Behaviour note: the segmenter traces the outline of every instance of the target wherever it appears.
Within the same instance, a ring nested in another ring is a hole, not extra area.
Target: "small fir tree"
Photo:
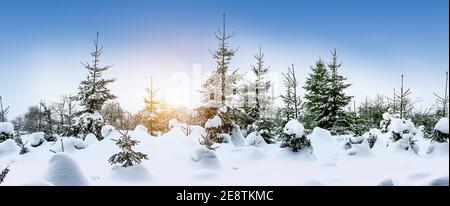
[[[131,139],[131,135],[128,135],[128,131],[125,133],[119,132],[121,135],[120,139],[116,140],[113,140],[117,143],[116,144],[122,151],[110,157],[109,162],[109,163],[113,165],[116,164],[121,164],[122,167],[129,167],[134,165],[135,164],[140,164],[142,160],[147,160],[148,158],[146,154],[139,152],[134,151],[133,148],[135,146],[139,143],[139,141]]]

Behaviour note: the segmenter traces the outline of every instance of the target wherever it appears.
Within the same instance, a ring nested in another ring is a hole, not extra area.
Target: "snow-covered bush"
[[[177,120],[179,119],[170,119],[168,124],[168,128],[171,129],[174,127],[179,125],[181,123]]]
[[[44,176],[45,179],[56,186],[85,186],[89,184],[82,171],[76,162],[72,158],[67,155],[63,153],[59,153],[52,156],[49,161],[49,166]]]
[[[108,136],[115,131],[115,128],[113,126],[109,125],[106,125],[102,127],[101,130],[101,134],[103,138],[107,138],[107,136]]]
[[[14,134],[14,125],[12,123],[8,122],[0,122],[0,142],[5,141],[7,139],[12,139]]]
[[[449,136],[449,118],[441,118],[436,125],[435,124],[434,131],[432,137],[433,140],[440,143],[448,142]]]
[[[195,165],[196,166],[202,168],[213,169],[221,167],[219,161],[215,152],[204,147],[199,147],[192,153],[191,158]]]
[[[311,144],[310,140],[307,139],[305,135],[305,130],[302,124],[298,122],[299,121],[292,119],[294,120],[291,120],[285,125],[284,130],[284,134],[281,138],[282,143],[280,147],[291,147],[294,152],[298,152],[300,150],[304,148],[311,148]]]
[[[37,133],[33,133],[29,135],[29,141],[32,147],[37,147],[41,145],[41,144],[45,142],[44,135],[45,135],[44,132],[35,132]]]
[[[95,135],[91,133],[92,134],[88,134],[85,138],[84,140],[85,144],[89,146],[90,145],[94,143],[99,142],[99,141]]]
[[[101,130],[105,124],[101,115],[97,112],[93,113],[85,113],[80,116],[76,119],[76,123],[72,126],[73,128],[74,136],[77,136],[84,139],[87,134],[92,133],[98,138],[101,140],[102,138],[103,140]]]
[[[434,156],[448,156],[449,154],[449,143],[446,143],[432,142],[429,146],[427,151],[426,154]]]
[[[247,135],[247,136],[245,140],[245,145],[250,146],[258,146],[266,144],[266,143],[263,137],[256,131],[255,131]]]
[[[380,123],[381,132],[385,133],[389,131],[388,125],[389,126],[391,124],[391,120],[392,116],[389,112],[386,112],[382,114],[383,118]]]
[[[276,127],[275,122],[271,119],[267,118],[263,118],[258,120],[253,123],[250,130],[248,131],[256,131],[262,136],[266,143],[270,144],[274,142],[274,138],[276,135],[276,129],[273,129]]]
[[[17,145],[18,146],[20,147],[20,151],[19,154],[21,154],[21,155],[29,152],[28,146],[27,148],[26,145],[28,142],[28,141],[24,143],[23,142],[22,138],[19,136],[15,138],[15,141]]]
[[[117,142],[116,143],[116,144],[122,151],[110,157],[109,162],[111,164],[118,164],[116,163],[122,164],[122,167],[127,167],[131,166],[135,164],[140,164],[142,160],[147,160],[148,158],[146,154],[139,152],[134,151],[132,147],[136,146],[136,145],[140,142],[136,140],[132,140],[130,135],[127,134],[129,133],[121,133],[121,137],[117,140],[112,140]]]
[[[0,157],[8,154],[12,154],[17,153],[17,152],[19,149],[19,147],[18,147],[13,139],[8,139],[0,143]]]
[[[218,127],[222,126],[222,121],[220,117],[218,116],[213,117],[215,118],[210,119],[209,118],[205,124],[205,129],[220,128]]]
[[[236,146],[240,146],[244,145],[244,138],[242,133],[241,132],[239,125],[235,124],[234,123],[233,128],[231,134],[231,139],[232,143]]]

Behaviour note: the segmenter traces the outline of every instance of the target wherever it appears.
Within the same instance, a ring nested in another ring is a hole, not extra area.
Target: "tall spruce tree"
[[[316,61],[315,65],[311,67],[312,71],[307,78],[304,87],[305,91],[305,95],[304,97],[305,101],[304,105],[306,110],[306,117],[305,117],[308,121],[305,122],[306,126],[310,128],[319,127],[326,128],[328,124],[326,117],[327,117],[327,109],[328,111],[327,102],[329,101],[328,94],[330,78],[330,74],[326,67],[325,63],[320,59]]]
[[[103,105],[106,101],[115,99],[117,97],[112,94],[107,86],[115,80],[113,79],[106,79],[102,77],[103,73],[112,67],[111,65],[101,67],[99,64],[100,58],[103,52],[103,47],[99,45],[99,34],[97,31],[97,36],[94,42],[95,50],[89,54],[93,57],[92,63],[82,63],[87,70],[89,74],[85,80],[81,81],[77,98],[81,105],[84,109],[79,113],[94,113],[100,111]]]
[[[7,120],[7,115],[9,112],[9,107],[5,107],[4,109],[2,96],[0,96],[0,122],[6,122]]]
[[[223,14],[223,28],[218,30],[216,33],[216,38],[219,42],[219,48],[214,51],[210,51],[217,65],[216,70],[212,73],[210,77],[203,82],[201,91],[202,95],[202,101],[206,106],[211,107],[222,107],[227,106],[227,102],[232,102],[231,96],[237,91],[236,82],[240,80],[240,76],[236,70],[230,74],[228,73],[229,69],[229,65],[233,57],[237,51],[237,49],[230,49],[228,41],[234,36],[235,32],[230,33],[232,34],[227,33],[226,29],[225,14]]]
[[[347,88],[352,85],[345,83],[346,78],[339,74],[338,69],[343,65],[337,61],[337,53],[335,48],[331,53],[332,59],[328,66],[331,72],[329,89],[327,94],[328,98],[328,110],[326,111],[327,115],[326,119],[328,123],[325,128],[330,128],[332,133],[338,134],[342,134],[349,125],[345,117],[345,113],[343,108],[349,104],[353,96],[347,96],[344,91]]]
[[[399,101],[399,115],[400,119],[402,119],[412,112],[412,104],[410,99],[409,98],[410,93],[411,95],[411,90],[409,89],[404,90],[404,76],[402,73],[401,78],[401,87],[399,92],[395,94],[395,96]]]
[[[266,80],[266,76],[269,71],[269,67],[265,67],[263,57],[264,59],[264,53],[262,53],[262,49],[260,45],[259,53],[255,54],[254,56],[256,60],[256,64],[251,66],[251,70],[254,74],[256,78],[255,82],[248,86],[254,91],[252,100],[254,101],[252,107],[250,115],[256,120],[260,119],[263,115],[262,113],[266,111],[270,107],[271,99],[268,93],[271,87],[271,82],[268,80]]]
[[[286,89],[286,94],[281,96],[282,99],[285,104],[286,109],[286,112],[291,112],[287,114],[286,113],[287,120],[292,119],[296,119],[298,120],[301,116],[302,105],[302,101],[300,96],[298,92],[299,81],[298,80],[295,73],[295,68],[293,64],[292,66],[288,68],[288,72],[283,74],[284,79],[283,82]]]
[[[82,63],[89,73],[86,79],[81,81],[78,94],[76,98],[82,108],[82,110],[77,114],[78,118],[77,122],[73,126],[73,134],[83,138],[90,133],[94,133],[100,140],[102,137],[100,131],[104,123],[102,118],[99,114],[99,112],[102,108],[103,104],[108,101],[116,98],[116,96],[112,94],[107,86],[115,80],[113,79],[106,79],[102,77],[103,73],[113,66],[99,66],[100,57],[103,52],[103,47],[99,46],[99,34],[98,32],[94,44],[95,48],[91,55],[93,58],[92,63]]]
[[[448,76],[448,72],[446,72],[446,82],[443,96],[437,95],[436,93],[432,93],[437,97],[437,101],[436,99],[438,105],[436,106],[438,107],[437,112],[439,116],[443,117],[447,117],[448,115],[449,102],[448,87],[448,83],[449,79]]]

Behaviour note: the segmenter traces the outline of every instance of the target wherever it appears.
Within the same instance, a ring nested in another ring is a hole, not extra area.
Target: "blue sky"
[[[449,43],[448,0],[291,0],[240,0],[96,0],[92,1],[84,0],[73,1],[65,0],[0,0],[0,95],[4,97],[5,104],[11,106],[11,118],[23,112],[27,106],[38,103],[40,99],[50,102],[57,100],[61,94],[76,93],[78,84],[87,75],[79,61],[90,61],[89,53],[92,49],[92,43],[97,31],[101,33],[101,43],[104,47],[103,63],[115,65],[107,75],[118,79],[111,87],[125,108],[134,111],[143,106],[142,97],[151,75],[155,77],[155,84],[174,98],[189,99],[183,91],[186,87],[180,89],[173,74],[192,75],[192,64],[201,64],[202,74],[215,68],[208,50],[216,48],[214,33],[221,23],[221,16],[224,11],[227,15],[228,29],[237,31],[230,43],[231,47],[240,47],[232,65],[244,73],[248,72],[250,64],[254,63],[253,55],[261,44],[266,55],[266,61],[274,73],[284,72],[290,64],[295,64],[301,81],[305,78],[315,60],[320,57],[328,61],[330,49],[336,48],[343,65],[341,72],[348,77],[348,82],[353,84],[348,93],[355,96],[357,101],[378,94],[392,94],[392,88],[399,86],[399,78],[402,73],[406,76],[405,85],[413,90],[413,96],[420,105],[429,106],[435,101],[431,92],[442,92],[444,83],[444,76],[449,64]],[[191,92],[196,82],[187,84]]]

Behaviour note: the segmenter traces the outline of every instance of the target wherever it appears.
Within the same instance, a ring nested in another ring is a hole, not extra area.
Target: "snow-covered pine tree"
[[[301,149],[305,149],[307,148],[312,149],[311,143],[309,139],[305,136],[305,130],[302,124],[297,121],[297,120],[293,119],[288,122],[287,122],[283,129],[283,135],[279,138],[282,142],[280,146],[282,148],[286,147],[290,147],[291,148],[293,152],[297,152],[301,150]]]
[[[41,100],[40,105],[40,109],[43,116],[41,123],[42,125],[43,131],[45,134],[44,139],[45,137],[46,141],[55,141],[57,137],[54,126],[56,126],[56,122],[53,118],[52,110],[45,102]]]
[[[271,82],[265,78],[269,71],[269,67],[264,67],[264,53],[262,53],[262,49],[260,45],[259,53],[255,54],[254,56],[256,60],[256,64],[251,66],[251,70],[256,78],[255,83],[250,83],[249,87],[252,92],[251,96],[251,101],[250,108],[251,106],[250,116],[257,120],[263,117],[267,117],[263,113],[266,112],[270,106],[271,102],[271,98],[268,94],[271,87]]]
[[[396,97],[399,101],[399,111],[400,119],[406,118],[407,114],[410,114],[412,111],[412,106],[411,101],[409,98],[410,93],[411,95],[411,90],[409,89],[404,90],[404,76],[402,73],[401,78],[401,85],[400,92],[396,93],[395,95]]]
[[[252,120],[252,126],[247,132],[257,131],[264,139],[267,143],[272,143],[274,138],[274,121],[270,110],[272,105],[272,98],[269,94],[269,90],[271,89],[271,83],[266,77],[269,71],[269,67],[264,67],[264,53],[262,53],[262,49],[260,45],[259,53],[255,54],[256,64],[251,66],[251,70],[255,76],[256,80],[254,82],[247,85],[250,92],[249,99],[248,99],[250,110],[249,108],[248,114]]]
[[[304,100],[305,100],[304,106],[306,110],[305,113],[305,123],[308,128],[320,127],[325,128],[329,127],[326,117],[327,117],[327,109],[328,111],[327,102],[329,101],[328,94],[330,78],[330,74],[326,67],[325,63],[320,59],[315,63],[315,65],[311,67],[312,71],[307,78],[304,86],[305,92]]]
[[[300,95],[298,94],[298,90],[299,82],[297,79],[295,72],[295,68],[293,64],[292,65],[292,66],[288,68],[288,72],[287,73],[283,73],[284,81],[283,79],[284,86],[285,84],[287,94],[284,96],[282,95],[281,97],[286,104],[285,105],[285,106],[289,106],[291,108],[287,108],[287,111],[292,111],[292,115],[286,115],[289,116],[295,119],[300,119],[302,114],[302,101]]]
[[[209,107],[218,108],[222,107],[229,106],[234,102],[232,96],[234,96],[238,89],[236,84],[242,77],[238,74],[236,70],[229,74],[229,66],[233,57],[237,51],[237,49],[230,49],[228,41],[234,36],[234,31],[229,35],[226,31],[225,14],[223,14],[223,28],[218,30],[216,33],[216,38],[219,42],[219,48],[214,51],[210,51],[213,57],[217,64],[216,70],[203,82],[201,92],[203,105]]]
[[[128,131],[125,133],[123,133],[118,130],[117,130],[121,135],[121,137],[117,140],[113,140],[117,143],[116,144],[122,151],[118,153],[111,156],[108,162],[113,165],[116,164],[121,164],[122,167],[127,167],[132,166],[135,164],[140,164],[142,160],[147,160],[148,158],[149,157],[145,154],[140,152],[133,151],[133,147],[140,143],[139,142],[139,141],[131,139],[131,135],[128,135]]]
[[[4,168],[0,174],[0,184],[3,182],[7,174],[8,174],[10,170],[9,169],[9,164],[5,169]]]
[[[73,127],[75,127],[74,132],[79,136],[83,137],[89,133],[95,134],[101,140],[101,129],[104,124],[99,112],[105,102],[115,99],[117,97],[112,94],[107,86],[115,80],[113,79],[106,79],[102,77],[103,73],[113,66],[99,66],[100,57],[103,52],[103,47],[99,46],[99,32],[94,43],[94,51],[90,53],[93,58],[92,63],[82,63],[89,73],[86,79],[80,83],[77,99],[83,108],[78,114],[78,120]]]
[[[339,74],[338,69],[343,65],[340,63],[338,63],[336,49],[334,49],[331,54],[332,56],[332,61],[328,65],[331,72],[330,78],[329,80],[330,82],[327,94],[328,98],[326,112],[325,110],[326,115],[325,119],[327,123],[325,126],[326,129],[330,129],[333,134],[343,134],[349,125],[345,117],[345,113],[343,109],[346,106],[351,102],[352,96],[347,96],[344,91],[347,88],[352,85],[345,83],[346,78]]]
[[[10,108],[9,106],[4,108],[3,104],[3,100],[1,95],[0,98],[0,122],[6,122],[7,120],[7,115],[9,112],[9,108]]]
[[[151,135],[155,135],[158,130],[159,130],[158,121],[158,113],[160,105],[160,101],[157,98],[158,89],[153,88],[153,78],[151,75],[150,80],[150,88],[146,88],[147,95],[144,98],[145,107],[144,109],[145,115],[144,120],[144,124],[148,130]]]
[[[28,141],[24,143],[23,142],[20,136],[20,132],[17,131],[16,136],[14,139],[17,145],[18,146],[20,147],[20,151],[19,154],[21,155],[29,152],[28,146],[27,148],[26,145],[28,142]]]
[[[440,96],[435,93],[433,93],[437,98],[437,108],[438,106],[437,112],[440,116],[441,117],[448,117],[449,113],[448,111],[449,109],[449,104],[448,85],[448,70],[446,73],[446,82],[444,90],[445,90],[443,96]]]

